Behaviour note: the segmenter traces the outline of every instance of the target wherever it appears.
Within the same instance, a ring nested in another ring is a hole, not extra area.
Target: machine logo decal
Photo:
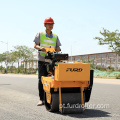
[[[67,68],[66,72],[70,71],[71,72],[82,72],[84,70],[81,68]]]

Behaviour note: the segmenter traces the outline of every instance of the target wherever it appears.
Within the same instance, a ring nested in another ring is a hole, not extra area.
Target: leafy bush
[[[110,66],[108,66],[108,70],[110,71],[114,71],[114,67]]]
[[[19,68],[17,68],[17,73],[20,73],[21,71],[21,69]]]
[[[90,64],[90,68],[93,69],[95,69],[95,65],[94,64]]]
[[[2,70],[6,68],[2,66],[1,67],[0,65],[0,70]]]
[[[116,79],[120,79],[120,75],[119,73],[116,77]]]
[[[107,68],[103,68],[99,65],[95,68],[101,71],[105,71],[106,69]]]

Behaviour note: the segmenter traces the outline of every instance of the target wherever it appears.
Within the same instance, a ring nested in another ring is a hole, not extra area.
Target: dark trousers
[[[38,87],[40,100],[44,101],[44,94],[43,85],[41,81],[41,76],[47,76],[48,75],[46,67],[45,62],[41,61],[38,61],[38,79],[39,79],[38,83]]]

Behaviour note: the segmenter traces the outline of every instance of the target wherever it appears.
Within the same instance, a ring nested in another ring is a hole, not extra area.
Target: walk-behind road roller
[[[56,112],[60,111],[62,113],[76,113],[83,112],[85,109],[85,102],[88,102],[90,99],[91,92],[93,84],[93,70],[90,70],[90,64],[78,62],[70,63],[65,61],[69,60],[68,59],[68,54],[64,54],[53,52],[53,51],[52,47],[46,54],[45,59],[46,60],[47,72],[49,73],[48,76],[42,76],[42,80],[43,88],[45,92],[44,98],[45,102],[45,106],[48,111],[52,112]]]

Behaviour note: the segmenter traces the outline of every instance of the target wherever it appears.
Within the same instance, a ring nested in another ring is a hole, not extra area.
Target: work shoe
[[[41,100],[40,100],[37,105],[38,106],[44,105],[44,102]]]

